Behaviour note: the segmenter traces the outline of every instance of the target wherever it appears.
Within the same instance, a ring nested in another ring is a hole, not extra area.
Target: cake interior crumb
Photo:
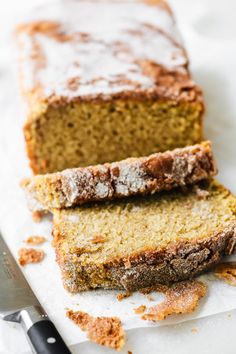
[[[162,102],[153,99],[139,100],[116,99],[104,102],[71,102],[58,108],[49,105],[45,112],[45,105],[40,106],[37,113],[37,121],[42,122],[46,121],[46,124],[32,124],[30,120],[25,126],[24,130],[28,153],[30,152],[31,166],[35,174],[41,174],[60,171],[69,168],[86,166],[121,160],[130,157],[146,156],[155,152],[165,151],[198,143],[202,137],[202,130],[200,118],[202,114],[202,104],[198,102],[181,102],[177,105],[175,101],[169,100]]]

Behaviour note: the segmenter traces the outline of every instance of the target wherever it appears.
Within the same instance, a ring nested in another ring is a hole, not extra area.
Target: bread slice
[[[147,197],[135,197],[129,199],[82,206],[72,209],[54,210],[54,244],[59,265],[61,269],[65,288],[72,292],[76,292],[96,288],[121,289],[134,290],[154,285],[158,283],[167,284],[193,277],[215,264],[225,255],[233,253],[236,243],[236,199],[227,189],[213,180],[209,185],[191,187],[185,192],[178,190],[164,192]]]
[[[43,175],[39,175],[22,181],[22,185],[28,198],[29,207],[33,212],[43,210],[49,210],[53,208],[66,208],[93,201],[107,200],[135,195],[152,193],[172,189],[178,186],[184,186],[188,184],[192,184],[215,175],[217,171],[212,151],[210,142],[207,141],[200,144],[162,153],[157,153],[147,157],[135,158],[130,158],[122,161],[100,165],[65,170],[61,172]]]

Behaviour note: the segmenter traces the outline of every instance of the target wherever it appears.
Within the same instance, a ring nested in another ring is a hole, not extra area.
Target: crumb
[[[208,195],[209,197],[209,192],[203,189],[202,189],[198,186],[194,186],[194,190],[198,198],[199,199],[203,199],[203,200],[207,199]]]
[[[31,236],[25,241],[27,244],[36,245],[41,244],[45,242],[46,242],[46,238],[41,236]]]
[[[146,308],[146,306],[144,305],[140,305],[138,308],[134,309],[134,312],[137,314],[141,314],[145,312]]]
[[[206,285],[199,281],[185,281],[176,283],[171,286],[164,291],[165,299],[159,304],[149,309],[147,314],[143,315],[142,319],[146,320],[155,321],[159,321],[164,319],[168,316],[172,314],[177,314],[190,313],[194,311],[198,305],[199,301],[206,293]]]
[[[31,248],[21,248],[18,253],[19,257],[19,262],[21,266],[25,266],[26,264],[33,263],[38,263],[42,261],[45,255],[44,251],[42,250],[38,250]]]
[[[41,211],[36,211],[32,212],[32,217],[33,221],[37,222],[41,222],[45,213]]]
[[[228,318],[231,318],[233,316],[230,314],[228,314]]]
[[[132,294],[133,293],[128,291],[124,293],[119,293],[116,297],[118,301],[122,301],[122,300],[131,296]]]
[[[146,298],[150,301],[154,301],[155,300],[154,297],[148,294],[147,293]]]
[[[104,236],[100,235],[98,235],[94,236],[91,240],[91,241],[93,244],[102,243],[106,242],[106,238]]]
[[[227,283],[232,286],[236,286],[236,262],[228,262],[226,263],[222,263],[217,266],[214,270],[214,274],[219,278],[223,280]]]
[[[192,328],[191,331],[193,333],[198,333],[198,329],[196,328]]]
[[[134,354],[130,351],[128,351],[127,354]]]
[[[99,344],[116,350],[120,350],[123,346],[125,342],[124,337],[125,335],[120,319],[116,317],[94,317],[85,312],[79,311],[75,311],[69,310],[66,315],[79,326],[82,330],[87,332],[87,335],[90,340]]]

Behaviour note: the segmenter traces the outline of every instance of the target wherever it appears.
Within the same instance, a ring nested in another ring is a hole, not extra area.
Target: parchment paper
[[[134,313],[134,309],[142,304],[152,306],[162,299],[162,295],[154,294],[155,302],[150,302],[144,295],[136,294],[120,302],[115,297],[120,292],[110,291],[94,291],[71,295],[64,290],[61,282],[59,269],[55,261],[54,251],[51,245],[51,230],[52,226],[50,217],[40,223],[34,223],[27,208],[24,195],[19,186],[19,182],[23,177],[31,175],[25,155],[22,131],[22,125],[25,118],[25,111],[18,95],[15,72],[15,64],[12,58],[14,54],[12,43],[7,40],[1,44],[0,69],[0,171],[1,175],[0,186],[0,227],[9,246],[16,257],[19,248],[24,247],[24,240],[31,235],[43,235],[49,241],[40,247],[46,251],[46,258],[41,264],[29,265],[23,269],[25,275],[40,301],[69,345],[78,343],[86,340],[86,335],[65,316],[66,308],[83,310],[95,315],[116,316],[120,317],[126,329],[139,327],[156,326],[185,321],[194,318],[198,318],[230,310],[236,308],[236,289],[218,280],[212,275],[205,275],[200,278],[208,283],[209,288],[207,297],[202,301],[198,310],[190,315],[173,317],[160,323],[154,324],[142,320]],[[218,179],[236,193],[235,177],[236,173],[235,155],[236,151],[236,107],[235,103],[236,81],[232,69],[235,65],[235,51],[233,52],[234,39],[227,23],[232,19],[229,14],[223,27],[217,23],[219,11],[213,16],[216,4],[212,1],[208,1],[208,7],[204,7],[204,2],[199,2],[194,11],[187,9],[192,16],[185,17],[176,4],[177,14],[180,18],[179,23],[189,51],[195,78],[204,90],[208,108],[205,127],[206,137],[212,140],[220,171]],[[10,353],[9,346],[17,343],[16,352],[20,354],[28,350],[28,345],[19,327],[0,321],[0,353]]]

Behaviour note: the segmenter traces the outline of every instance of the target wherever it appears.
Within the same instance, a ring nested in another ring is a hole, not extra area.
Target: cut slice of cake
[[[60,171],[68,168],[122,160],[128,157],[144,156],[156,152],[194,144],[202,140],[202,116],[204,111],[202,93],[191,78],[188,67],[188,59],[171,11],[165,0],[97,0],[70,1],[58,2],[37,9],[24,24],[18,27],[17,34],[20,52],[20,71],[21,87],[29,108],[28,118],[24,128],[24,132],[30,164],[35,174]]]
[[[196,186],[192,187],[185,192],[178,190],[161,193],[146,197],[135,197],[129,199],[83,206],[71,209],[54,210],[54,244],[64,283],[65,288],[72,292],[76,292],[96,288],[118,289],[123,288],[131,291],[161,283],[166,284],[194,277],[218,262],[225,255],[231,254],[235,251],[236,239],[236,198],[226,189],[213,180],[209,185],[202,185],[197,187],[201,193],[197,192]]]
[[[172,189],[176,187],[195,183],[215,175],[217,171],[210,142],[207,141],[200,144],[162,153],[153,154],[147,157],[135,158],[130,158],[122,161],[87,167],[83,167],[74,169],[68,169],[61,172],[43,175],[38,175],[28,179],[23,180],[21,184],[25,191],[27,196],[29,207],[33,212],[38,211],[49,210],[53,208],[66,208],[93,201],[109,200],[124,197],[143,194],[149,194]]]

